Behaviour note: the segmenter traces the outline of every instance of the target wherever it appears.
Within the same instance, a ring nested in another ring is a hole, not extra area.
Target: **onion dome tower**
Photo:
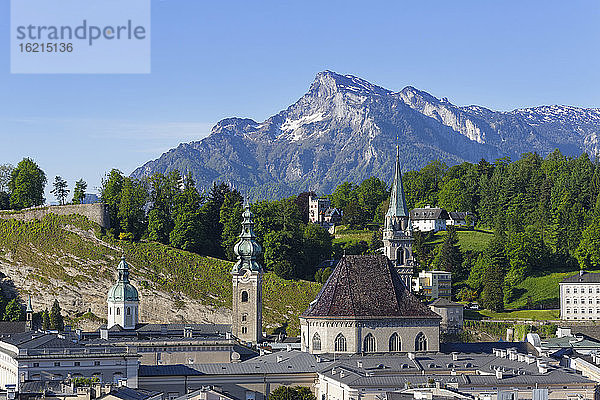
[[[242,228],[240,239],[234,247],[234,251],[237,256],[238,260],[231,270],[233,290],[232,306],[233,310],[232,333],[240,340],[257,344],[262,339],[262,281],[263,269],[256,260],[262,249],[256,240],[253,228],[252,214],[247,201],[244,205]]]
[[[108,307],[108,328],[118,325],[125,329],[135,329],[138,322],[139,296],[137,290],[129,281],[129,267],[123,255],[117,268],[118,274],[118,280],[109,290],[107,299]]]

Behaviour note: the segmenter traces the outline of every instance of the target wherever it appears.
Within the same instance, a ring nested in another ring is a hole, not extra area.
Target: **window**
[[[593,313],[593,309],[591,307],[589,310],[589,313]]]
[[[426,336],[422,333],[420,333],[416,336],[415,341],[415,350],[418,351],[427,351],[427,340]]]
[[[597,305],[600,304],[600,298],[598,298],[597,297],[596,302]]]
[[[312,343],[313,350],[321,350],[321,342],[320,335],[317,333],[313,334]]]
[[[131,315],[131,308],[129,307],[127,307],[127,315]]]
[[[94,361],[94,366],[100,366],[100,361]]]
[[[397,249],[396,264],[399,265],[404,265],[404,253],[403,248],[399,248]]]
[[[389,350],[390,352],[394,352],[401,351],[401,343],[399,335],[397,333],[393,333],[390,337],[389,342]]]
[[[120,315],[120,308],[117,308],[116,311],[116,315]]]
[[[578,304],[578,299],[576,298],[573,299],[573,304]]]
[[[574,294],[578,293],[578,292],[577,288],[573,288],[573,293],[576,293]]]
[[[241,328],[242,334],[247,334],[248,330],[248,328],[244,326],[244,327]]]
[[[347,350],[346,340],[344,336],[340,332],[335,339],[335,344],[334,348],[336,352],[346,352]]]
[[[241,320],[242,322],[246,322],[247,320],[247,314],[243,313],[245,314],[242,314]]]
[[[33,365],[33,367],[37,368],[38,366],[39,368],[39,363],[38,362],[34,362]]]
[[[570,289],[568,288],[566,288],[566,293],[569,294],[570,293]]]
[[[569,314],[570,313],[570,309],[568,308],[566,308],[566,313]]]
[[[249,299],[248,292],[244,290],[244,291],[241,292],[241,302],[248,302],[248,297]]]
[[[57,367],[59,367],[60,366],[60,362],[54,362],[54,366]]]
[[[573,311],[573,313],[576,313],[574,314],[578,313],[578,309],[576,308],[574,308]]]
[[[74,362],[74,366],[80,366],[80,362],[79,361],[75,361],[77,362]]]
[[[113,314],[112,313],[112,310],[109,306],[109,315]]]
[[[568,297],[566,300],[566,304],[570,304],[570,300]]]
[[[591,294],[593,291],[594,290],[590,287],[588,292]]]
[[[376,350],[376,342],[374,336],[370,333],[365,336],[363,344],[363,351],[366,353],[375,352]]]
[[[600,289],[598,286],[596,289],[596,294],[600,294]]]

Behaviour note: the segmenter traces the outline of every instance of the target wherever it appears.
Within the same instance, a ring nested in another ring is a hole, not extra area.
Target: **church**
[[[399,151],[397,147],[394,177],[389,206],[385,219],[383,235],[385,255],[344,256],[307,310],[300,317],[302,350],[314,354],[341,353],[368,353],[434,351],[439,351],[440,317],[418,300],[409,290],[413,271],[412,230],[405,200],[399,158]]]

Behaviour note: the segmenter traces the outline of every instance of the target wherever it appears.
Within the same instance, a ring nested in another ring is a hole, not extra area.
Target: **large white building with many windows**
[[[592,273],[581,271],[577,274],[569,277],[559,283],[560,291],[560,314],[562,319],[567,320],[600,320],[600,273]]]

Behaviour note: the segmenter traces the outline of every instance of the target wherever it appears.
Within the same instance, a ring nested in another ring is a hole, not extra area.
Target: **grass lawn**
[[[368,243],[372,240],[373,231],[369,230],[353,230],[349,229],[345,226],[337,226],[335,233],[334,242],[356,241],[357,242],[362,240]]]
[[[460,246],[462,251],[475,251],[479,252],[484,250],[493,237],[493,231],[489,230],[475,229],[477,230],[463,230],[459,229],[457,232]],[[429,244],[436,245],[442,243],[447,233],[446,231],[439,231],[434,236],[434,240]]]
[[[487,310],[465,310],[464,315],[465,319],[474,319],[479,320],[483,319],[504,320],[559,320],[559,310],[520,310],[497,313]]]

